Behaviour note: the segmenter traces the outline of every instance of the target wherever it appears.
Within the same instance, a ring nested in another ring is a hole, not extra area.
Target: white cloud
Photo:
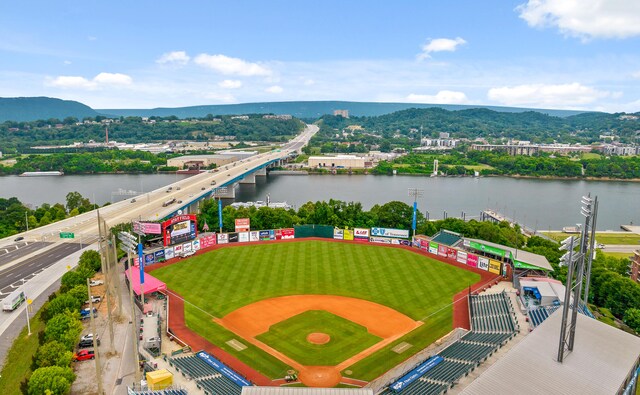
[[[469,102],[468,98],[464,92],[445,90],[440,90],[436,95],[414,94],[409,94],[406,98],[407,102],[417,103],[440,104],[464,104]]]
[[[189,62],[190,58],[185,51],[174,51],[172,52],[164,53],[161,57],[156,60],[156,63],[163,64],[173,64],[184,65]]]
[[[97,39],[97,37],[93,36],[89,36],[88,35],[87,40],[92,41],[98,40]]]
[[[632,77],[636,79],[640,79],[640,70],[636,71],[632,73],[631,74]]]
[[[265,89],[265,92],[271,93],[278,94],[282,93],[284,91],[282,87],[277,85],[273,85],[275,86],[267,87],[269,88]]]
[[[201,66],[209,68],[224,75],[257,76],[268,76],[272,73],[270,69],[260,64],[250,62],[237,58],[230,57],[220,54],[213,55],[201,54],[195,57],[194,62]]]
[[[465,40],[459,37],[453,39],[443,38],[431,39],[421,47],[423,52],[418,55],[418,59],[431,58],[430,54],[433,52],[454,52],[458,46],[466,44]]]
[[[224,80],[220,82],[219,81],[218,86],[225,89],[236,89],[242,87],[242,81],[238,80]]]
[[[596,102],[599,99],[606,97],[619,97],[621,93],[613,93],[606,91],[601,91],[594,88],[577,83],[572,83],[568,84],[528,84],[508,87],[508,86],[489,89],[487,96],[490,100],[498,102],[505,105],[514,106],[525,106],[551,108],[579,108],[582,106]]]
[[[59,76],[44,82],[49,86],[65,89],[73,89],[94,90],[102,87],[117,86],[124,86],[131,85],[133,81],[131,77],[125,74],[117,73],[107,73],[103,72],[98,74],[94,78],[90,80],[84,77],[78,76]]]
[[[640,35],[640,1],[636,0],[528,0],[528,2],[517,7],[516,10],[525,21],[532,27],[557,27],[564,35],[579,37],[583,39],[596,38],[626,38]]]
[[[315,81],[312,79],[305,79],[303,83],[306,86],[310,86],[315,84]]]
[[[63,64],[68,65],[72,64],[72,62],[68,60],[65,60],[63,63]]]

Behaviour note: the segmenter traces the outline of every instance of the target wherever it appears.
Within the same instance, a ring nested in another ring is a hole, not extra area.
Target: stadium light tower
[[[571,236],[561,242],[560,250],[568,251],[560,258],[560,264],[568,267],[564,301],[557,360],[562,363],[566,353],[573,351],[578,310],[580,306],[582,294],[582,285],[585,278],[585,258],[588,258],[588,264],[586,278],[585,292],[587,292],[594,244],[595,226],[595,220],[597,212],[597,196],[593,199],[588,195],[581,198],[581,213],[585,218],[584,225],[580,225],[581,233],[580,237]],[[569,310],[571,310],[571,316],[569,322]],[[587,300],[588,294],[584,299]]]
[[[408,192],[409,196],[414,198],[413,209],[412,228],[413,232],[413,236],[415,236],[417,223],[417,200],[418,198],[423,196],[424,192],[424,190],[423,189],[415,188],[408,188]]]

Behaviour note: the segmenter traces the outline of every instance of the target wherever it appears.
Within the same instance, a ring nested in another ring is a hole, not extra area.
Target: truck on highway
[[[174,198],[168,200],[163,203],[163,207],[166,207],[174,203],[175,203],[176,199]]]
[[[3,311],[13,311],[23,303],[26,299],[24,292],[19,289],[17,289],[7,296],[3,301]]]

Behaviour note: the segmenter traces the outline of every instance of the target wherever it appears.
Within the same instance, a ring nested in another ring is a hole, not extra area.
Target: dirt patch
[[[310,333],[306,338],[306,340],[310,343],[318,345],[322,345],[328,343],[331,339],[329,335],[325,333],[322,333],[317,332],[313,333]]]
[[[299,380],[306,385],[310,387],[322,387],[327,388],[334,387],[340,383],[342,379],[341,373],[334,368],[336,367],[316,366],[309,366],[301,369],[298,375]]]
[[[247,346],[235,339],[233,339],[228,341],[227,340],[226,344],[238,351],[242,351],[246,349],[248,347]]]
[[[398,354],[400,354],[413,346],[410,343],[404,342],[399,343],[399,344],[392,348],[392,351]]]

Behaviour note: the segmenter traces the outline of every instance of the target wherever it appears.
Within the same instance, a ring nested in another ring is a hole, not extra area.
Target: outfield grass
[[[6,357],[4,365],[0,374],[0,394],[21,394],[21,383],[32,374],[31,369],[32,359],[35,355],[39,345],[38,333],[44,330],[45,325],[40,316],[40,311],[34,316],[30,320],[32,334],[28,337],[26,325],[14,341]]]
[[[609,245],[627,245],[640,244],[640,235],[633,233],[625,233],[619,232],[615,233],[611,232],[596,232],[596,238],[597,242],[602,244]],[[576,234],[569,234],[562,232],[549,232],[544,231],[540,232],[548,236],[557,241],[561,241],[572,235],[578,235]]]
[[[451,330],[451,308],[447,307],[456,293],[480,280],[480,275],[403,249],[323,241],[272,243],[224,248],[153,271],[153,275],[183,296],[186,300],[214,316],[221,317],[241,307],[264,299],[282,296],[312,294],[335,295],[364,299],[390,307],[416,320],[420,320],[444,308],[444,312],[426,320],[425,325],[407,335],[407,341],[416,346],[402,354],[378,352],[360,362],[352,377],[359,378],[371,371],[384,372]],[[212,322],[211,317],[187,305],[185,312],[186,324],[209,340],[270,377],[283,377],[275,374],[286,369],[282,362],[277,368],[272,367],[273,357],[256,348],[238,352],[226,346],[225,342],[237,337]]]
[[[365,327],[325,311],[311,310],[295,316],[271,326],[269,331],[258,336],[257,339],[304,365],[311,365],[334,366],[381,341],[382,339],[369,333]],[[314,332],[325,333],[330,336],[330,342],[321,345],[309,343],[306,339],[307,335]]]

